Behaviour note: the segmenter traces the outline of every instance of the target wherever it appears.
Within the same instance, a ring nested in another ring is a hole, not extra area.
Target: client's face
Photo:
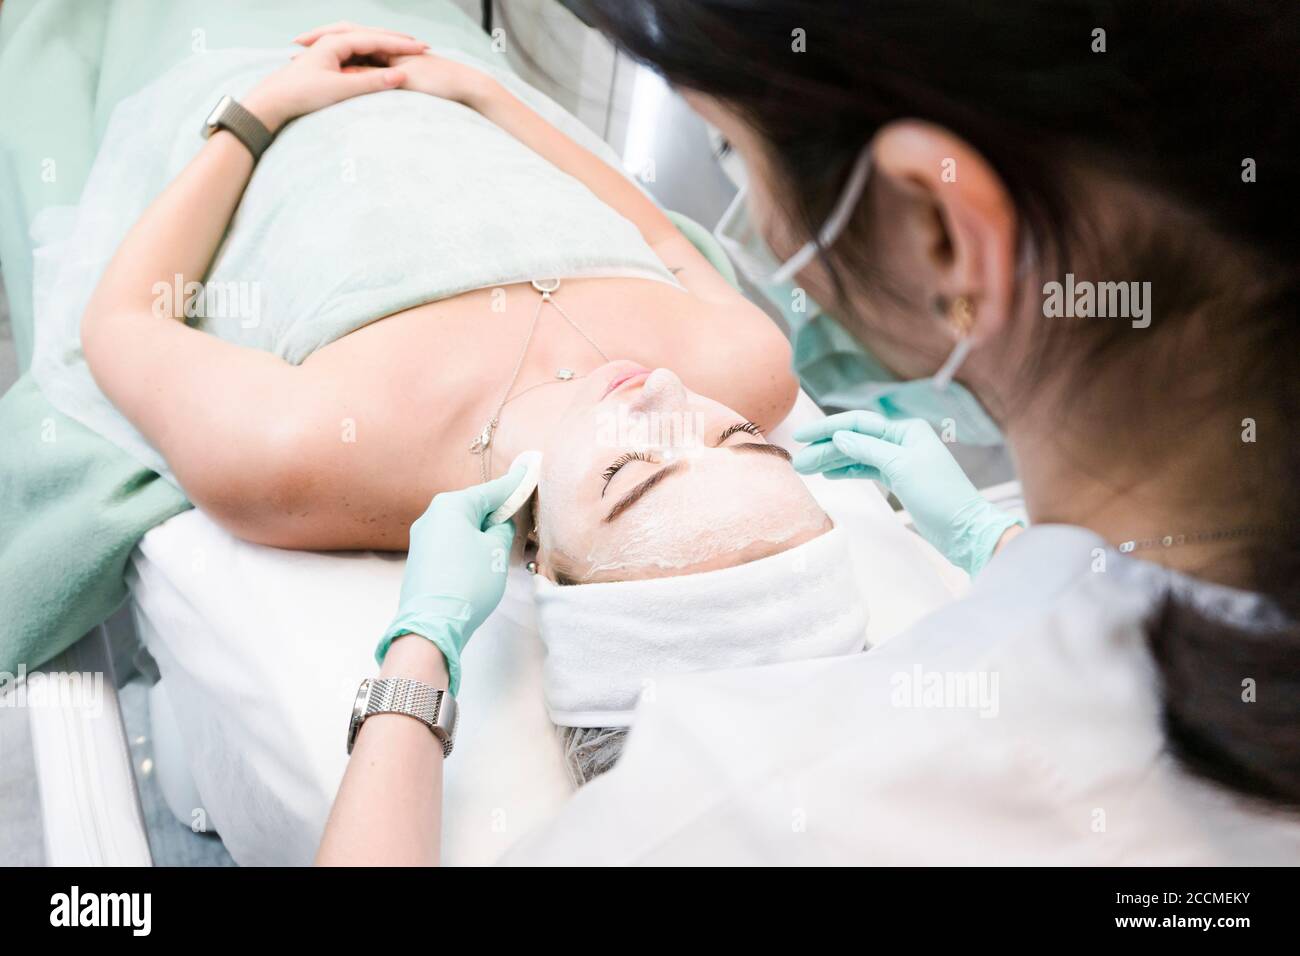
[[[797,546],[829,529],[832,525],[790,465],[787,452],[766,442],[755,425],[728,407],[687,390],[677,376],[665,369],[647,370],[629,361],[609,363],[585,377],[545,448],[538,498],[539,570],[551,578],[594,582],[665,576],[713,570],[750,561]]]

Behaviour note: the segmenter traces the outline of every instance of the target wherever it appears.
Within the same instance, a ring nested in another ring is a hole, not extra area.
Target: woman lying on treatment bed
[[[328,34],[248,96],[243,104],[274,133],[297,116],[348,98],[397,86],[462,103],[583,184],[617,215],[629,219],[682,286],[640,278],[567,279],[546,303],[530,284],[478,289],[390,315],[320,349],[299,366],[222,340],[156,314],[154,283],[202,278],[211,263],[254,168],[248,150],[229,134],[217,135],[137,222],[103,276],[83,320],[83,346],[97,382],[117,407],[161,451],[191,500],[235,534],[250,541],[299,549],[405,549],[409,527],[437,491],[463,487],[503,473],[517,453],[533,447],[547,452],[543,496],[553,532],[570,544],[566,573],[586,579],[630,536],[637,511],[623,497],[659,468],[634,447],[600,446],[595,417],[607,397],[703,428],[700,440],[711,448],[691,475],[665,480],[653,510],[674,509],[680,525],[699,525],[692,509],[706,509],[712,528],[762,525],[773,509],[805,513],[804,537],[826,527],[781,451],[764,443],[759,429],[782,421],[797,395],[785,338],[763,313],[736,292],[635,184],[554,129],[487,75],[459,63],[419,54],[425,45],[397,34],[369,30]],[[508,229],[514,212],[484,196],[480,216]],[[734,553],[734,562],[799,542],[795,538]],[[393,66],[339,72],[350,57]],[[290,149],[296,129],[289,125],[273,148]],[[546,550],[542,566],[555,569],[565,558]],[[355,442],[343,439],[344,422],[355,423]],[[336,243],[348,246],[347,223],[340,223]],[[703,494],[703,481],[726,495]],[[487,449],[474,443],[488,429]],[[452,129],[445,148],[457,149]]]
[[[467,106],[445,111],[439,147],[450,154],[487,119],[511,138],[505,145],[520,168],[546,160],[527,202],[559,224],[570,214],[561,190],[572,176],[600,201],[600,215],[633,224],[662,278],[601,275],[601,262],[586,262],[581,279],[542,273],[506,287],[479,287],[384,316],[319,348],[298,365],[189,326],[156,308],[156,288],[207,275],[228,230],[275,228],[235,216],[256,165],[248,148],[227,130],[216,133],[130,230],[99,282],[82,322],[83,350],[99,387],[160,453],[193,503],[240,538],[284,548],[404,550],[410,527],[436,494],[502,475],[521,450],[544,452],[536,515],[516,516],[516,525],[538,530],[538,587],[619,582],[615,587],[674,583],[673,596],[603,590],[598,615],[570,606],[581,587],[552,587],[538,605],[547,656],[548,706],[555,722],[576,727],[624,726],[643,682],[662,668],[691,670],[861,650],[865,617],[839,534],[789,464],[789,453],[764,441],[761,428],[782,422],[798,394],[785,338],[763,313],[734,290],[656,206],[627,178],[552,126],[485,72],[422,52],[426,46],[400,34],[343,26],[303,35],[307,49],[240,99],[277,138],[262,166],[319,146],[294,119],[366,94],[408,104],[415,123],[425,95]],[[473,228],[509,235],[521,211],[490,193],[475,197]],[[344,217],[322,243],[348,249],[362,223]],[[685,609],[691,584],[701,611],[652,628],[669,603]],[[411,170],[383,168],[383,157],[367,158],[379,166],[364,183],[406,181]],[[716,579],[743,566],[757,577]],[[300,208],[317,202],[307,183]],[[459,661],[448,660],[454,692]]]

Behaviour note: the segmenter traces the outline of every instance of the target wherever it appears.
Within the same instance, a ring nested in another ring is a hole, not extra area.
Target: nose
[[[659,411],[684,408],[687,403],[687,391],[681,380],[671,370],[660,368],[653,371],[646,379],[634,404],[636,410],[647,411],[654,410]]]

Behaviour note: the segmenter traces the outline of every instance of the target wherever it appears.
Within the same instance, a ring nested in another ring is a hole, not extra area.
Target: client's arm
[[[544,119],[492,78],[480,73],[481,78],[463,101],[562,171],[580,181],[598,198],[634,224],[665,266],[673,270],[679,282],[697,298],[719,306],[754,307],[728,283],[650,198],[621,172],[575,142]],[[427,55],[413,59],[406,68],[412,75],[411,83],[419,83],[422,74],[417,64],[436,59]]]
[[[231,133],[222,131],[214,134],[192,161],[152,203],[124,239],[96,287],[82,321],[82,345],[93,376],[106,395],[164,456],[189,495],[198,504],[247,509],[266,499],[275,468],[286,459],[278,445],[300,397],[293,368],[270,354],[233,345],[191,328],[180,321],[184,303],[160,298],[158,291],[204,278],[254,167],[250,153]],[[399,85],[406,78],[400,70],[371,69],[353,72],[344,65],[359,55],[373,61],[423,50],[424,44],[391,35],[356,32],[332,38],[265,80],[243,102],[272,132],[293,118],[350,97]]]

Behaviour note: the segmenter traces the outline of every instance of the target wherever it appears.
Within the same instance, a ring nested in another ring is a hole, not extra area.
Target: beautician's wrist
[[[450,684],[447,662],[443,653],[436,644],[418,634],[405,634],[394,639],[389,647],[380,671],[380,678],[400,677],[417,680],[438,688],[447,688]]]
[[[1000,536],[994,548],[994,556],[998,553],[1014,538],[1023,533],[1026,529],[1022,523],[1016,522],[1008,527]]]

